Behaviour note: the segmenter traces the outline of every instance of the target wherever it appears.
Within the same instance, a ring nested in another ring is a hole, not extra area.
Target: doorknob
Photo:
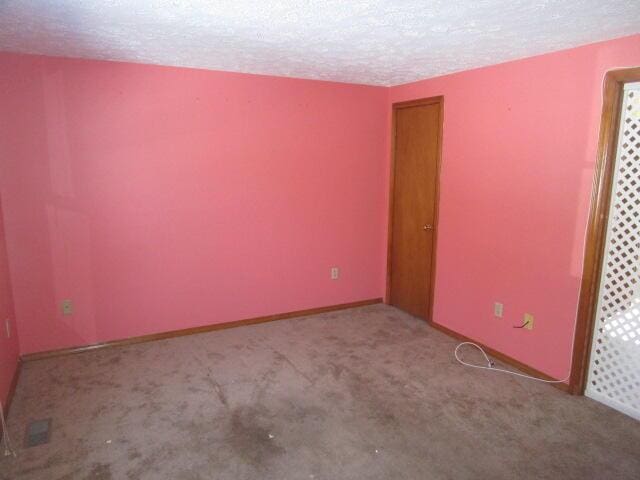
[[[429,224],[425,224],[423,227],[423,228],[425,231],[428,230],[433,230],[433,225]]]

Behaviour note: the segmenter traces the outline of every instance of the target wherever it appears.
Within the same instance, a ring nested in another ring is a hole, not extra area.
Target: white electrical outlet
[[[71,300],[69,299],[64,299],[62,303],[62,311],[63,315],[67,316],[68,315],[73,315],[73,305]]]
[[[496,302],[494,304],[494,315],[495,317],[502,318],[503,316],[503,312],[504,306],[502,303]]]
[[[339,268],[337,267],[332,267],[330,273],[332,281],[333,280],[337,280],[339,277]]]
[[[6,334],[7,338],[11,338],[11,326],[10,319],[7,318],[5,321]]]

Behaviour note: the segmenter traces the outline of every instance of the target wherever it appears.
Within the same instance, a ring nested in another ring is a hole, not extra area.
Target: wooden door
[[[389,303],[415,316],[431,320],[434,261],[437,215],[438,182],[442,120],[442,97],[393,105],[393,164],[391,193],[388,268],[388,299]]]

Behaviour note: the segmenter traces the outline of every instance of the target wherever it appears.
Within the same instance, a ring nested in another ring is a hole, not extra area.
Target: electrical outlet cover
[[[528,313],[524,315],[524,317],[525,329],[529,330],[533,330],[534,326],[534,316]]]
[[[73,305],[71,299],[67,299],[62,301],[62,311],[63,315],[72,315],[73,313]]]
[[[500,318],[504,317],[503,316],[503,312],[504,306],[503,304],[499,302],[495,302],[494,305],[494,316]]]

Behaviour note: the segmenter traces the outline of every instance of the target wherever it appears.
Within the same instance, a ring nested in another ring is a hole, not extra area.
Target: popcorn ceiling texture
[[[0,2],[0,50],[6,51],[180,66],[380,85],[393,85],[636,33],[640,31],[640,2],[636,0],[412,0],[345,1],[341,0],[233,0],[43,0],[26,2],[9,0]]]

